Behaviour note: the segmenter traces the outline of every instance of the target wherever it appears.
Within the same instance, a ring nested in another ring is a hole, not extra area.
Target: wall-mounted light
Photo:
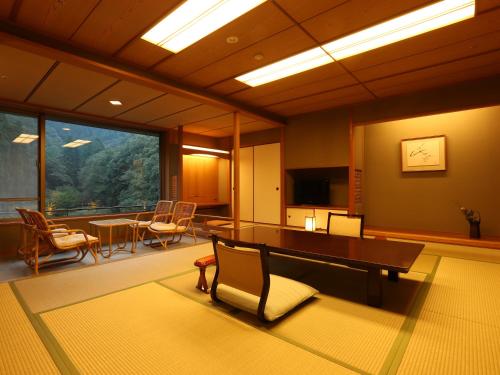
[[[193,153],[195,154],[190,154],[190,156],[194,156],[208,158],[220,158],[216,155],[200,153]]]
[[[208,148],[196,146],[186,145],[181,146],[185,149],[188,149],[192,150],[209,152],[216,153],[225,154],[229,154],[229,151],[217,149]]]
[[[91,143],[91,141],[87,140],[81,140],[79,139],[68,143],[64,145],[63,146],[63,147],[68,148],[76,148],[82,146],[86,144]]]
[[[21,134],[15,138],[12,142],[15,143],[28,144],[38,139],[39,137],[38,135],[26,134]]]
[[[305,230],[308,231],[314,232],[316,229],[316,220],[315,216],[306,216],[305,219]]]

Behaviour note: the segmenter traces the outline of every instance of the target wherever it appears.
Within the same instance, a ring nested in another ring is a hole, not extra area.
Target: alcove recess
[[[348,207],[349,174],[349,170],[348,166],[342,166],[340,167],[310,168],[300,169],[287,169],[285,174],[286,182],[286,206],[307,206],[309,205],[317,207]],[[328,180],[329,184],[329,195],[328,203],[314,204],[316,203],[307,204],[297,201],[296,193],[295,189],[301,184],[310,182],[313,184],[321,180]]]

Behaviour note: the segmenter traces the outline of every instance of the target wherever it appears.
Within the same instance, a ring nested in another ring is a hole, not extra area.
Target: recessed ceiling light
[[[27,144],[31,143],[39,138],[39,136],[38,135],[26,134],[21,134],[15,138],[12,142],[15,143]]]
[[[236,36],[230,36],[226,38],[226,43],[231,44],[235,44],[239,42],[239,38]]]
[[[181,146],[185,149],[197,150],[198,151],[205,151],[209,152],[225,154],[229,154],[229,151],[217,149],[208,148],[196,146],[186,145]]]
[[[0,79],[6,79],[9,77],[7,75],[3,74],[1,76],[0,74]]]
[[[71,129],[66,127],[61,129],[65,131],[70,131]]]
[[[91,141],[87,140],[83,140],[77,139],[77,140],[70,142],[64,145],[63,146],[63,147],[68,148],[76,148],[82,146],[86,144],[91,143]]]
[[[251,10],[267,0],[187,0],[173,11],[140,38],[172,52],[177,53]]]
[[[255,56],[254,54],[254,59],[258,61],[262,60],[264,57],[262,54],[256,54]]]
[[[257,86],[308,70],[330,63],[334,60],[330,57],[322,48],[318,47],[290,57],[272,64],[263,67],[235,78],[235,79],[253,87]]]
[[[118,100],[110,100],[109,103],[115,106],[121,106],[122,104],[122,102]]]
[[[393,19],[333,41],[324,45],[258,69],[240,76],[235,79],[254,87],[305,71],[334,61],[339,60],[412,37],[473,17],[475,12],[475,0],[444,0]],[[334,59],[326,60],[318,50],[322,51],[326,56],[330,55]]]

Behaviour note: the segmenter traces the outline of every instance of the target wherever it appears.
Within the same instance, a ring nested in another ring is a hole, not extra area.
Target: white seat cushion
[[[54,239],[55,243],[58,248],[63,248],[74,247],[80,245],[86,244],[86,240],[84,235],[80,233],[76,234],[71,234],[66,236],[60,237],[55,237]],[[98,238],[88,235],[87,236],[89,242],[97,242]]]
[[[176,224],[172,223],[167,223],[157,222],[150,225],[150,228],[156,231],[161,232],[166,232],[168,231],[173,232],[171,231],[183,232],[186,230],[186,226],[178,226],[176,231]]]
[[[137,226],[141,228],[148,227],[151,223],[151,221],[139,221],[137,225],[139,225]]]
[[[318,290],[300,282],[279,276],[270,274],[270,289],[264,312],[265,318],[269,321],[275,320],[283,315],[301,303],[318,293]],[[221,283],[217,285],[217,297],[221,300],[236,307],[254,314],[257,313],[260,298],[254,295]]]
[[[63,228],[56,228],[51,230],[53,238],[54,237],[62,237],[68,235],[67,230]]]

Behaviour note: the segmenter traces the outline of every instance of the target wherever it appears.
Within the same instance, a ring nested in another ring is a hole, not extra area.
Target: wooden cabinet
[[[287,208],[286,211],[286,226],[304,227],[305,223],[305,217],[308,216],[313,216],[314,214],[314,209],[300,208]]]
[[[205,157],[187,155],[183,155],[183,200],[192,202],[201,203],[217,202],[219,193],[218,164],[218,159]]]
[[[314,215],[316,218],[316,229],[322,229],[326,230],[327,227],[328,215],[329,212],[343,214],[347,214],[348,212],[347,210],[327,209],[320,209],[316,208],[318,209],[314,209]]]
[[[305,223],[305,216],[316,216],[316,229],[321,229],[326,230],[328,216],[328,212],[347,214],[347,209],[338,209],[316,208],[289,207],[286,210],[286,226],[304,227]]]

